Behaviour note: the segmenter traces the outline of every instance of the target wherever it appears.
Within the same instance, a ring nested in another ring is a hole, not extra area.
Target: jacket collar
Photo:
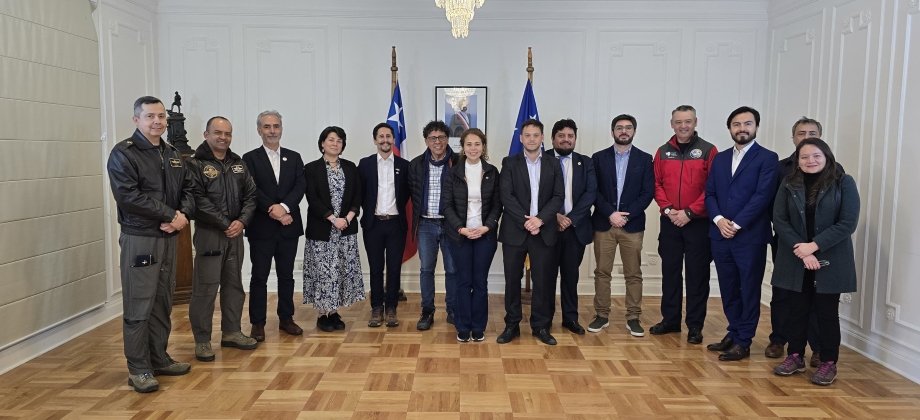
[[[196,159],[203,160],[218,160],[214,155],[210,147],[205,140],[203,141],[196,150],[194,156]],[[226,153],[225,160],[228,158],[235,160],[240,160],[239,156],[232,152],[232,150],[228,148],[227,155]]]
[[[697,130],[696,132],[695,130],[688,143],[689,147],[695,144],[699,138]],[[675,148],[679,148],[677,137],[675,133],[668,142],[669,144]]]
[[[155,148],[155,146],[137,129],[136,129],[132,138],[135,146],[142,150]],[[165,143],[161,136],[160,141],[160,145]],[[169,146],[167,142],[167,146]]]

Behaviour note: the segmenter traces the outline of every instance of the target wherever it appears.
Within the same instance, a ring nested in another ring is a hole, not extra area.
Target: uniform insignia
[[[211,179],[215,178],[219,175],[219,171],[214,167],[210,165],[206,165],[203,169],[202,173],[207,177]]]
[[[130,146],[131,145],[133,145],[133,141],[129,140],[125,143]]]
[[[695,159],[701,157],[702,153],[703,152],[699,149],[692,149],[690,153],[690,157]]]
[[[239,174],[244,172],[243,165],[233,165],[231,168],[234,174]]]
[[[181,160],[176,158],[170,158],[169,161],[171,167],[182,167]]]

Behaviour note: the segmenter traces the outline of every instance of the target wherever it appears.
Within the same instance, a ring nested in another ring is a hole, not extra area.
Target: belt
[[[398,216],[396,215],[375,215],[375,218],[378,220],[387,220],[394,219]]]
[[[445,219],[443,218],[434,218],[422,217],[422,220],[438,224],[442,224],[443,226]]]

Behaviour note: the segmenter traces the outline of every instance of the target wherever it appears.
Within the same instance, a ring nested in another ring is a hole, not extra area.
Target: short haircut
[[[335,133],[342,141],[342,152],[344,152],[346,145],[346,134],[344,130],[340,127],[336,126],[329,126],[324,129],[321,133],[319,137],[318,144],[318,148],[321,153],[323,153],[323,148],[322,144],[324,141],[330,134]]]
[[[524,121],[521,126],[521,132],[522,134],[524,128],[528,126],[534,126],[539,128],[541,135],[544,131],[544,127],[543,123],[536,119],[529,119],[525,121]]]
[[[732,111],[727,120],[727,126],[730,130],[732,120],[738,115],[745,113],[751,113],[754,117],[755,121],[755,125],[759,127],[760,121],[761,120],[760,113],[756,109],[746,106],[742,106]]]
[[[279,120],[279,124],[282,124],[282,118],[281,114],[277,111],[273,109],[272,109],[261,112],[258,116],[257,119],[257,127],[261,127],[261,120],[264,116],[271,115],[277,117]]]
[[[450,131],[447,125],[443,121],[437,120],[432,120],[425,125],[423,129],[423,138],[427,139],[430,133],[434,131],[442,131],[445,135],[449,135]]]
[[[216,119],[223,119],[229,122],[230,121],[226,118],[221,116],[214,116],[209,119],[206,124],[206,130],[204,131],[209,132],[210,130],[210,126],[213,120],[214,121]]]
[[[694,118],[696,117],[696,111],[694,107],[690,105],[680,105],[672,111],[672,117],[673,119],[673,115],[677,112],[686,112],[688,111],[693,112]]]
[[[463,161],[466,157],[463,148],[466,138],[470,135],[474,135],[480,138],[482,142],[483,147],[483,151],[481,155],[482,160],[488,161],[488,151],[487,140],[486,136],[480,129],[476,128],[470,128],[461,133],[460,138],[460,146],[459,159]]]
[[[551,133],[552,133],[551,137],[554,138],[557,133],[563,129],[568,128],[572,129],[577,138],[577,126],[575,122],[571,119],[561,119],[554,124]]]
[[[151,96],[142,96],[135,101],[133,109],[135,117],[140,117],[141,113],[143,110],[143,105],[152,104],[158,104],[156,103],[162,104],[162,101],[155,97]]]
[[[622,120],[628,120],[633,124],[633,128],[637,130],[637,124],[636,119],[632,116],[628,114],[622,114],[613,118],[611,125],[611,131],[614,131],[617,123],[618,122]]]
[[[383,122],[376,125],[373,130],[373,138],[376,139],[377,134],[378,136],[378,131],[383,128],[388,129],[391,131],[391,135],[395,136],[395,132],[394,131],[390,125],[384,122]]]
[[[813,124],[817,126],[818,130],[818,135],[821,136],[823,135],[823,127],[821,123],[814,119],[809,118],[805,116],[796,121],[792,127],[792,135],[794,136],[798,126],[804,124]]]

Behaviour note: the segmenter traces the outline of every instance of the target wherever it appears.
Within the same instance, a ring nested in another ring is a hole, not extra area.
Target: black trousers
[[[249,307],[250,321],[252,325],[262,325],[266,324],[267,300],[267,282],[273,259],[275,263],[275,270],[278,281],[278,299],[277,314],[280,321],[292,320],[294,314],[293,291],[294,287],[293,270],[297,252],[298,238],[285,238],[265,240],[249,238],[252,272],[250,286],[250,300]]]
[[[659,245],[658,250],[662,264],[662,292],[661,309],[663,321],[670,325],[679,326],[681,322],[684,279],[683,272],[686,272],[686,324],[688,328],[703,328],[707,310],[707,302],[710,292],[710,264],[712,260],[711,241],[708,235],[710,221],[706,218],[695,218],[682,227],[675,226],[667,216],[662,216],[660,222]]]
[[[812,279],[803,279],[802,292],[786,291],[790,294],[789,317],[785,325],[789,340],[788,354],[804,354],[809,326],[808,316],[813,313],[817,319],[820,348],[820,358],[822,362],[838,360],[841,338],[839,316],[839,293],[817,293]]]
[[[563,322],[578,322],[578,301],[577,286],[579,278],[579,269],[584,257],[586,245],[581,244],[578,239],[574,227],[570,227],[559,234],[555,247],[556,267],[560,276],[560,286],[562,317]],[[555,281],[553,280],[549,293],[555,296]],[[550,323],[552,320],[552,313],[550,313]]]
[[[398,304],[402,258],[405,247],[406,233],[405,229],[400,229],[398,219],[394,218],[387,220],[375,220],[371,228],[363,230],[363,239],[370,271],[371,303],[372,308],[383,306],[387,308],[396,308]],[[386,268],[386,283],[384,287],[384,268]]]
[[[503,244],[503,260],[505,275],[505,305],[506,315],[504,319],[506,326],[518,325],[522,321],[521,288],[524,269],[525,257],[529,254],[530,260],[532,287],[532,300],[530,322],[531,328],[535,331],[543,328],[550,329],[555,306],[555,271],[553,254],[556,247],[546,245],[541,235],[528,235],[522,245],[518,246]]]
[[[771,310],[771,323],[772,331],[769,337],[770,342],[785,345],[789,342],[787,332],[786,323],[789,318],[790,306],[793,292],[786,289],[775,287],[772,287]],[[813,310],[809,315],[807,338],[807,343],[813,352],[821,352],[821,346],[817,317]],[[773,260],[775,262],[778,243],[778,237],[774,235],[771,245],[771,249]]]

